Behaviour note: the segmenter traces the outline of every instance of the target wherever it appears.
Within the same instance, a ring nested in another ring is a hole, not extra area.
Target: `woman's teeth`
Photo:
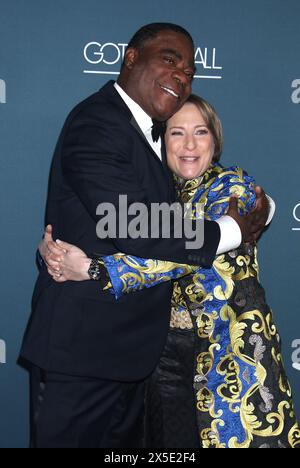
[[[190,163],[194,163],[198,161],[200,159],[197,157],[180,157],[180,160],[184,162]]]

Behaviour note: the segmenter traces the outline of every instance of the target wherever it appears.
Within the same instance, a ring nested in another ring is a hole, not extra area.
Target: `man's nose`
[[[173,78],[180,86],[182,88],[190,84],[190,79],[183,70],[177,69],[173,71]]]

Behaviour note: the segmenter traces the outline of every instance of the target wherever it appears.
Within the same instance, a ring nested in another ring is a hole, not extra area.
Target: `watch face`
[[[100,269],[98,263],[94,261],[92,261],[89,271],[89,275],[92,280],[99,280],[100,278]]]

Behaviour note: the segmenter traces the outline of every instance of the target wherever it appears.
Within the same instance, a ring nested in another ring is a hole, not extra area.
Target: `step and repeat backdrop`
[[[139,27],[150,22],[165,21],[178,23],[188,29],[195,39],[196,49],[197,76],[194,83],[194,91],[207,99],[216,107],[223,121],[225,137],[224,165],[239,164],[249,171],[277,203],[277,212],[273,223],[260,242],[261,277],[282,335],[286,365],[294,391],[297,410],[300,416],[300,281],[299,277],[300,245],[300,137],[300,0],[153,0],[149,2],[115,0],[111,2],[103,0],[0,0],[0,262],[0,447],[28,447],[28,376],[16,363],[23,332],[30,313],[31,296],[36,276],[35,251],[42,233],[49,168],[55,144],[66,115],[74,105],[103,86],[108,80],[117,78],[128,40]]]

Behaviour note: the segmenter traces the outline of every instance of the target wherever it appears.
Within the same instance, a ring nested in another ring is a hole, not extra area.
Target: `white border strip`
[[[84,73],[88,74],[92,74],[109,75],[117,75],[121,74],[119,72],[99,71],[84,70]]]
[[[107,75],[117,75],[121,74],[119,72],[103,71],[84,70],[84,73],[86,74],[90,74]],[[222,79],[222,76],[207,76],[195,75],[194,79],[213,79],[218,80]]]

